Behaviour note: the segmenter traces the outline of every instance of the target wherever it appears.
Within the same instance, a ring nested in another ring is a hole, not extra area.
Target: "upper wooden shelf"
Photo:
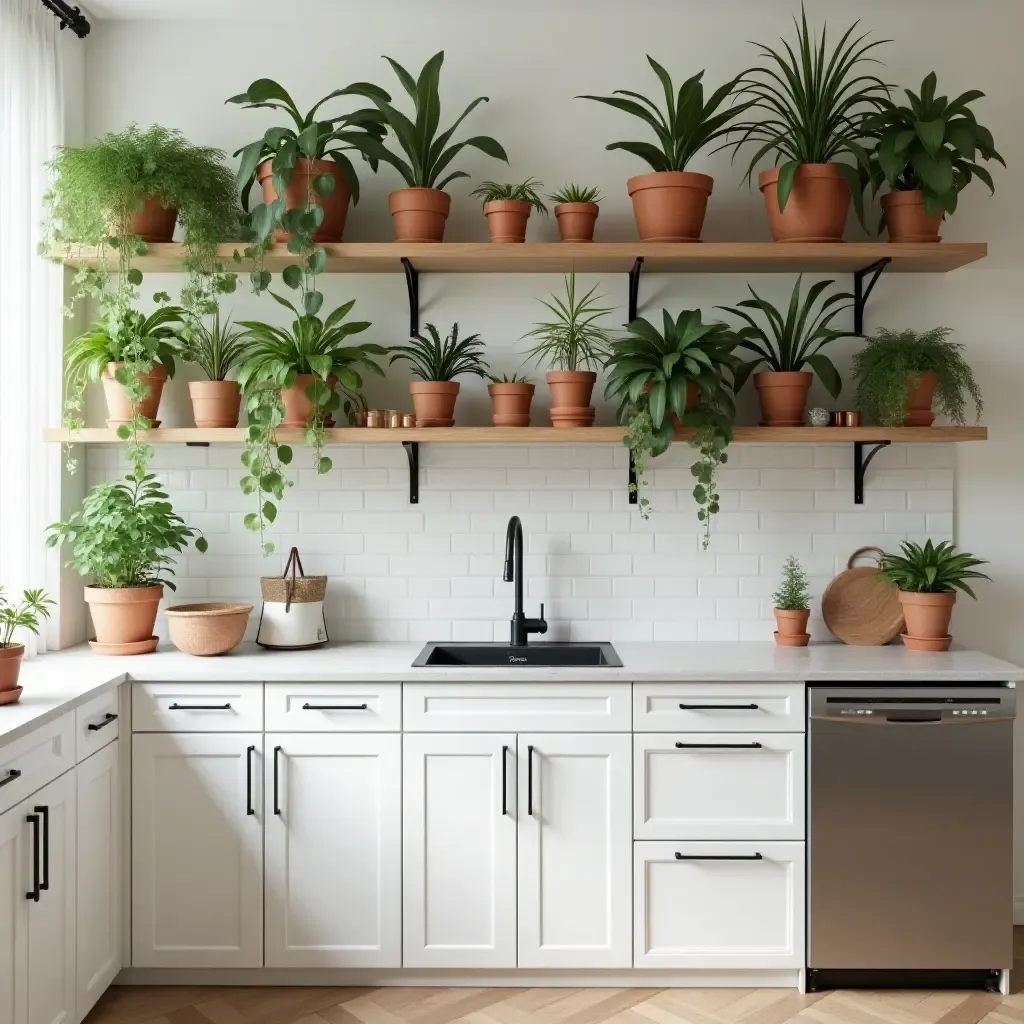
[[[987,243],[787,243],[753,242],[657,243],[626,242],[493,244],[495,243],[326,243],[327,273],[402,273],[401,257],[407,257],[418,272],[470,273],[562,273],[574,270],[585,273],[627,273],[641,256],[645,272],[722,273],[858,272],[885,258],[891,260],[888,271],[946,273],[986,257]],[[180,272],[184,251],[179,243],[153,243],[146,254],[135,258],[132,264],[145,272]],[[296,259],[284,245],[275,245],[264,261],[267,270],[278,271]],[[83,247],[63,260],[68,266],[96,265],[96,250]],[[221,244],[221,258],[229,264],[241,244]]]

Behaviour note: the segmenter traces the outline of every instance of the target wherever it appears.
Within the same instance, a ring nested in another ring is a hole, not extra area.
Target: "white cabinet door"
[[[636,967],[752,969],[801,968],[804,962],[804,843],[796,842],[693,843],[641,842],[635,843],[635,939],[634,962]]]
[[[116,976],[121,966],[121,857],[122,829],[121,825],[120,744],[111,742],[77,766],[78,851],[77,856],[77,990],[76,1005],[79,1020],[89,1011]]]
[[[263,962],[263,853],[261,788],[263,738],[261,734],[231,733],[182,734],[162,733],[133,736],[132,787],[132,962],[135,967],[261,967]]]
[[[31,868],[26,859],[31,856],[25,805],[18,805],[0,815],[0,1020],[5,1024],[25,1024],[27,995],[27,912],[26,887],[31,884],[30,875]]]
[[[523,967],[559,967],[590,968],[631,966],[631,887],[629,883],[632,848],[631,821],[630,736],[609,734],[535,735],[518,736],[520,808],[518,838],[518,966]]]
[[[516,900],[515,735],[409,734],[404,736],[403,811],[403,965],[407,967],[516,967]]]
[[[401,967],[401,737],[396,734],[332,734],[283,734],[270,737],[265,774],[266,809],[265,962],[268,967]]]

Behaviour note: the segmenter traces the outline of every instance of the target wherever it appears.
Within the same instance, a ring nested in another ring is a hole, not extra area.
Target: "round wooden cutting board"
[[[848,560],[846,570],[838,574],[824,591],[821,601],[822,614],[826,625],[835,637],[845,644],[863,646],[878,646],[893,642],[903,629],[903,616],[897,589],[880,579],[877,561],[884,555],[880,548],[868,546],[855,550]],[[854,562],[862,555],[872,553],[876,559],[876,565],[854,567]]]

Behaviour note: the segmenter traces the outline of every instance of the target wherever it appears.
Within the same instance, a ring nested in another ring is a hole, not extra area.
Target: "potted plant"
[[[592,242],[595,226],[599,213],[598,204],[603,197],[597,188],[570,183],[547,197],[555,204],[553,211],[562,241],[571,242]]]
[[[231,324],[230,316],[222,323],[218,307],[209,326],[200,319],[192,320],[183,331],[183,357],[200,368],[206,379],[199,381],[190,381],[188,385],[196,427],[202,428],[231,428],[237,426],[240,407],[240,386],[237,381],[228,379],[228,374],[240,367],[246,355],[247,349],[245,333]]]
[[[704,549],[709,545],[711,517],[720,510],[715,478],[718,467],[726,463],[734,411],[733,390],[729,376],[737,365],[733,352],[738,340],[734,332],[722,323],[703,323],[701,310],[683,310],[676,319],[663,309],[663,332],[659,332],[648,320],[638,317],[628,325],[626,335],[614,343],[606,365],[609,373],[605,397],[618,402],[617,420],[628,427],[624,443],[629,448],[637,480],[642,484],[646,455],[657,456],[666,450],[673,440],[676,424],[694,429],[689,442],[699,455],[691,470],[695,478],[694,496],[698,506],[698,520],[704,525]],[[646,496],[639,496],[638,506],[643,518],[649,518],[650,504]]]
[[[933,71],[923,81],[919,95],[905,89],[908,105],[901,105],[884,98],[879,111],[867,119],[867,127],[877,141],[871,156],[872,182],[876,193],[884,182],[890,189],[881,199],[883,218],[891,242],[938,242],[941,222],[945,214],[956,211],[959,192],[977,176],[995,193],[990,173],[976,162],[978,158],[1006,163],[995,149],[992,133],[977,122],[969,105],[985,95],[978,91],[965,92],[950,102],[946,96],[936,96],[937,78]]]
[[[18,684],[21,664],[25,649],[23,644],[14,642],[15,629],[23,628],[38,636],[41,619],[48,619],[54,603],[42,589],[29,589],[24,591],[21,602],[16,604],[12,603],[5,598],[0,586],[0,705],[16,703],[21,693],[21,688]]]
[[[795,647],[807,646],[809,639],[807,628],[809,616],[809,585],[807,575],[796,555],[790,555],[785,560],[782,570],[782,581],[772,597],[777,628],[775,634],[776,643],[782,646]]]
[[[808,392],[815,373],[833,398],[838,397],[841,389],[841,378],[833,363],[821,350],[837,338],[857,336],[850,332],[830,327],[835,317],[852,306],[852,294],[838,292],[827,295],[815,313],[815,303],[834,282],[830,280],[817,282],[808,289],[805,299],[801,302],[802,274],[795,283],[785,318],[773,304],[764,299],[748,285],[752,298],[739,302],[736,307],[715,307],[741,318],[746,325],[738,331],[739,347],[755,354],[755,358],[739,364],[734,378],[737,392],[757,367],[767,365],[770,369],[754,374],[754,380],[761,406],[763,426],[803,426]],[[747,309],[761,312],[768,328],[760,326]]]
[[[530,425],[532,400],[535,392],[535,385],[525,376],[516,374],[500,376],[488,375],[489,382],[488,391],[491,400],[493,425],[499,427],[526,427]]]
[[[171,577],[175,556],[185,550],[190,539],[199,553],[207,551],[207,542],[200,532],[187,526],[174,511],[167,495],[151,474],[127,476],[123,482],[97,484],[86,496],[79,511],[66,520],[48,527],[46,545],[51,548],[70,543],[73,555],[67,564],[92,583],[85,586],[85,599],[89,606],[97,637],[89,643],[97,652],[111,654],[137,654],[152,651],[158,642],[152,631],[164,587],[175,590]]]
[[[853,357],[853,371],[857,384],[857,404],[864,414],[884,426],[931,426],[935,418],[933,402],[946,418],[960,426],[965,425],[966,396],[970,396],[975,409],[975,422],[979,421],[983,410],[982,395],[970,367],[961,354],[963,346],[948,340],[951,330],[944,327],[935,327],[923,332],[880,328]]]
[[[575,285],[575,273],[571,272],[565,279],[566,294],[564,300],[552,294],[551,301],[540,300],[553,316],[553,320],[537,323],[524,337],[537,340],[527,353],[539,362],[545,360],[551,368],[546,377],[551,395],[551,425],[558,428],[586,427],[593,424],[596,412],[590,403],[597,377],[595,371],[602,366],[610,351],[614,335],[599,322],[613,310],[599,305],[602,296],[595,296],[596,286],[577,299]]]
[[[450,127],[438,134],[440,104],[439,78],[445,52],[440,51],[428,60],[416,79],[392,58],[386,58],[413,102],[415,116],[412,120],[392,106],[389,98],[374,87],[353,87],[371,100],[382,114],[405,158],[398,155],[379,143],[369,145],[368,157],[393,165],[407,184],[408,188],[390,192],[389,201],[397,242],[442,242],[451,200],[443,188],[451,181],[469,175],[459,169],[441,177],[457,154],[468,145],[492,157],[509,162],[505,151],[499,143],[489,136],[474,136],[457,143],[450,143],[456,128],[475,107],[489,99],[484,96],[475,98]]]
[[[486,181],[472,191],[471,195],[480,197],[483,201],[483,211],[486,218],[491,242],[502,243],[525,242],[527,222],[532,209],[545,216],[547,209],[536,190],[541,184],[531,179],[519,184],[500,183]]]
[[[454,409],[461,386],[454,378],[469,374],[482,377],[487,375],[487,364],[484,358],[484,344],[479,334],[473,334],[460,340],[458,324],[454,324],[451,332],[443,341],[435,325],[427,323],[425,328],[429,338],[417,332],[406,345],[393,347],[390,365],[400,361],[407,362],[416,381],[408,383],[418,427],[450,427],[454,425]]]
[[[842,242],[851,196],[859,218],[863,221],[863,177],[869,173],[868,156],[862,144],[869,135],[867,117],[883,108],[889,87],[865,66],[877,62],[870,54],[885,41],[865,42],[867,34],[855,35],[857,22],[850,26],[831,50],[826,47],[827,26],[823,26],[820,37],[812,33],[802,7],[799,22],[794,18],[797,37],[795,48],[784,40],[782,51],[763,44],[755,44],[768,65],[751,68],[743,74],[739,97],[749,99],[754,119],[735,126],[740,135],[734,145],[734,156],[745,143],[752,142],[757,146],[744,178],[749,182],[758,163],[769,153],[774,153],[775,168],[759,173],[759,189],[763,194],[774,241]],[[836,159],[843,156],[852,158],[852,164]]]
[[[986,574],[976,571],[976,567],[987,563],[968,553],[958,553],[951,542],[945,541],[935,545],[929,538],[923,546],[915,542],[905,541],[901,543],[902,554],[885,553],[880,561],[880,577],[898,588],[906,629],[902,636],[905,647],[915,651],[946,651],[950,645],[949,626],[957,589],[975,599],[974,590],[967,581],[973,579],[991,579]]]
[[[657,138],[658,145],[647,142],[618,142],[607,145],[606,150],[623,150],[644,160],[654,172],[629,178],[627,182],[640,241],[656,242],[698,242],[714,180],[710,176],[686,170],[687,165],[700,150],[731,132],[730,122],[749,106],[749,102],[722,109],[722,105],[734,92],[738,78],[718,88],[704,103],[703,71],[684,81],[676,94],[671,77],[664,67],[648,55],[647,60],[657,76],[664,91],[666,109],[660,110],[655,102],[631,90],[616,90],[612,96],[585,95],[580,97],[603,103],[637,117],[650,127]]]

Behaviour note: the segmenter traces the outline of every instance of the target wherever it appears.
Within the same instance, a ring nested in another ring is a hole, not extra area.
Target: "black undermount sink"
[[[440,666],[463,667],[622,667],[622,663],[611,643],[533,643],[523,646],[495,643],[428,643],[413,662],[411,667],[436,667]]]

